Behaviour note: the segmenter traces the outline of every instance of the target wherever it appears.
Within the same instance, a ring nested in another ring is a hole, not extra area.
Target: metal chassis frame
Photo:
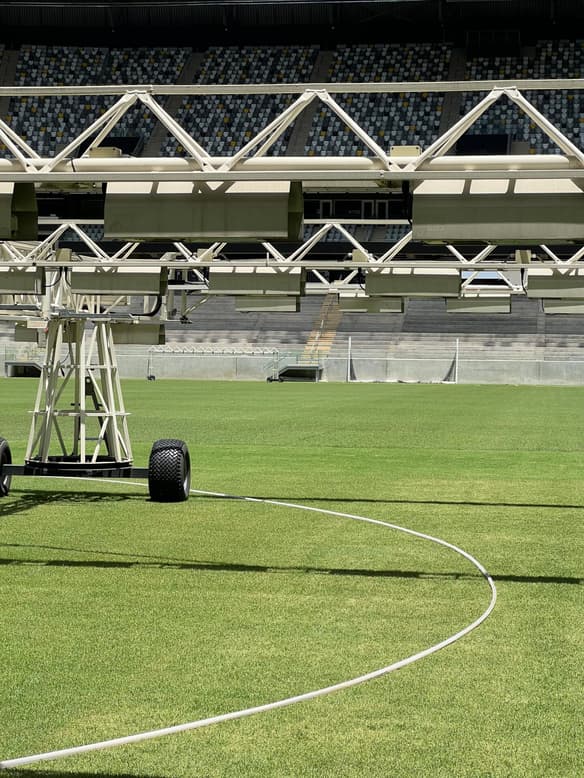
[[[7,124],[0,119],[0,139],[13,155],[0,161],[0,182],[71,183],[122,181],[191,181],[203,188],[214,182],[278,180],[301,180],[306,188],[324,183],[359,187],[407,181],[466,179],[584,179],[584,154],[520,93],[519,89],[584,89],[584,79],[537,80],[466,82],[403,82],[387,84],[313,84],[194,86],[135,85],[91,87],[0,87],[0,97],[59,95],[115,95],[118,101],[53,158],[43,158]],[[216,263],[226,244],[217,242],[195,255],[182,243],[175,243],[176,251],[153,262],[136,256],[139,243],[127,243],[111,256],[88,236],[77,223],[61,223],[49,237],[36,245],[6,241],[0,243],[0,263],[19,268],[42,267],[54,272],[49,293],[42,298],[20,295],[7,312],[11,318],[28,321],[32,313],[48,323],[47,356],[37,396],[24,465],[5,465],[7,474],[130,477],[147,477],[148,469],[131,467],[131,451],[110,326],[106,320],[95,321],[95,331],[88,345],[81,301],[68,295],[64,278],[71,266],[137,267],[154,266],[194,270],[199,282],[198,294],[205,294],[205,278],[201,270]],[[523,289],[504,274],[506,270],[521,270],[517,263],[487,261],[496,246],[487,246],[469,259],[455,246],[446,246],[451,258],[431,262],[405,261],[397,256],[411,242],[411,231],[377,257],[351,235],[342,222],[334,221],[322,224],[313,236],[286,256],[268,241],[261,244],[266,257],[245,264],[249,266],[302,266],[310,269],[317,292],[360,288],[353,282],[360,270],[381,266],[473,268],[463,285],[463,293],[480,294],[481,286],[474,283],[483,269],[496,270],[506,285],[504,293],[522,294]],[[345,93],[464,92],[488,92],[473,109],[417,157],[391,157],[344,109],[332,95]],[[241,95],[296,94],[294,102],[231,157],[213,157],[171,116],[154,96],[233,94]],[[446,153],[483,113],[504,96],[513,102],[557,145],[560,154],[534,158],[447,158]],[[373,155],[365,158],[276,158],[264,156],[292,122],[314,101],[322,102],[349,127]],[[139,102],[149,109],[188,152],[186,159],[167,158],[147,159],[92,158],[89,153],[103,140],[131,106]],[[317,262],[309,260],[311,250],[334,228],[358,251],[357,261]],[[59,238],[71,227],[88,249],[88,255],[77,255],[69,262],[55,260]],[[545,258],[537,264],[574,268],[584,258],[584,246],[563,261],[547,245],[540,246]],[[59,354],[67,327],[76,333],[68,347],[72,365],[59,388],[59,373],[64,367]],[[59,411],[56,407],[64,386],[73,375],[75,386],[74,411]],[[58,424],[61,414],[74,417],[73,454],[68,453]],[[91,414],[100,418],[100,431],[89,459],[86,423]],[[329,284],[320,271],[330,268],[348,270],[341,280]],[[88,411],[84,400],[87,381],[102,410]],[[54,431],[62,452],[56,457],[48,454]],[[91,143],[80,159],[71,157],[86,140]],[[93,366],[90,359],[97,343],[99,362]],[[190,310],[184,298],[180,308],[184,316]],[[109,452],[105,457],[99,453],[103,444]]]
[[[584,177],[584,154],[522,95],[519,90],[584,89],[584,78],[489,81],[243,85],[140,85],[77,87],[0,87],[0,96],[101,95],[117,96],[119,100],[54,157],[43,159],[5,123],[0,120],[0,138],[13,153],[13,160],[0,160],[0,181],[29,181],[60,184],[67,182],[142,181],[192,181],[203,187],[212,182],[240,180],[302,180],[305,187],[337,182],[345,186],[376,186],[384,182],[481,179],[564,178],[577,182]],[[390,93],[463,92],[487,93],[471,110],[417,157],[391,157],[344,109],[332,95],[347,93]],[[213,157],[155,100],[155,96],[181,95],[244,95],[297,94],[297,99],[231,157]],[[376,256],[348,232],[344,223],[332,220],[320,226],[315,234],[286,256],[268,242],[261,243],[266,257],[245,264],[252,266],[275,265],[283,268],[292,264],[308,267],[319,292],[351,285],[357,270],[381,264],[407,266],[399,255],[411,240],[410,232],[381,254]],[[556,144],[561,154],[532,157],[447,157],[447,152],[484,112],[502,98],[509,99]],[[301,158],[265,157],[267,151],[297,117],[315,100],[324,104],[343,121],[370,150],[371,157]],[[187,158],[124,159],[92,158],[88,155],[137,101],[147,107],[187,150]],[[6,253],[18,263],[54,266],[54,248],[60,236],[71,227],[90,251],[74,261],[89,264],[143,266],[144,260],[131,258],[140,244],[128,243],[111,256],[85,234],[77,223],[60,224],[42,244],[20,248],[5,241]],[[205,292],[202,269],[217,260],[226,243],[215,243],[194,255],[183,245],[176,242],[177,254],[160,257],[160,265],[195,271]],[[309,252],[332,230],[337,230],[360,254],[358,261],[327,263],[311,261]],[[501,273],[517,267],[508,262],[488,263],[489,249],[468,260],[458,248],[447,246],[451,258],[434,260],[431,267],[458,267],[472,263]],[[554,266],[578,264],[584,255],[582,248],[564,261],[545,245],[540,246],[538,260]],[[319,270],[345,268],[348,272],[343,282],[329,286]],[[91,139],[90,145],[79,159],[70,158],[81,144]],[[503,275],[507,287],[518,294],[521,290]],[[425,260],[413,260],[410,266],[423,268]],[[463,291],[473,284],[475,276],[463,286]]]
[[[103,476],[118,477],[144,477],[144,469],[132,468],[132,452],[113,339],[110,320],[106,317],[92,319],[87,315],[64,314],[50,319],[48,323],[46,353],[39,382],[25,457],[24,466],[8,465],[4,467],[8,474],[36,475],[59,475],[71,477]],[[69,448],[60,424],[65,418],[74,422]],[[62,402],[69,384],[73,385],[73,402],[64,409],[58,407]],[[51,453],[51,444],[56,439],[59,450],[57,454]],[[98,435],[90,438],[91,425],[98,430]],[[93,324],[93,331],[86,328],[87,324]],[[88,402],[88,397],[93,401],[93,408]]]

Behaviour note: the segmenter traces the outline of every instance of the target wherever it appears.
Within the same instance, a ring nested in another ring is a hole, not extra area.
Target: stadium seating
[[[386,149],[393,145],[428,145],[438,136],[442,110],[443,96],[436,93],[363,94],[336,94],[335,99],[373,138],[379,145]],[[390,44],[363,45],[342,45],[337,48],[329,73],[330,82],[434,81],[448,79],[451,48],[445,45],[421,44],[412,45]],[[371,153],[346,125],[324,105],[316,114],[306,145],[307,154],[367,155]]]
[[[20,50],[15,83],[19,85],[87,85],[133,83],[175,83],[190,51],[186,48],[160,47],[153,49],[111,49],[90,47],[38,46],[25,45]],[[115,101],[113,97],[52,96],[39,98],[12,98],[7,121],[42,156],[56,153],[104,112]],[[124,116],[114,133],[135,136],[144,140],[150,133],[156,121],[148,110],[141,105],[132,109]]]
[[[402,238],[410,231],[411,227],[408,225],[389,225],[386,229],[384,238],[386,242],[392,243],[396,242]]]
[[[561,41],[539,41],[532,54],[518,57],[470,58],[467,63],[466,78],[473,80],[479,79],[580,78],[584,72],[584,40]],[[472,126],[468,134],[506,134],[511,141],[527,144],[528,153],[553,153],[558,147],[528,117],[506,98],[502,98]],[[561,90],[550,92],[525,92],[525,97],[579,147],[584,145],[584,122],[581,118],[582,99],[580,92]],[[483,97],[476,94],[465,93],[461,106],[461,115],[466,113]]]
[[[187,47],[123,48],[23,45],[19,53],[15,83],[21,85],[176,83],[191,52]],[[183,98],[176,116],[212,154],[232,154],[295,99],[291,96],[264,96],[246,97],[228,95]],[[452,49],[446,45],[420,44],[339,45],[334,52],[327,76],[331,82],[356,82],[447,80]],[[427,145],[438,136],[443,105],[442,94],[344,94],[335,97],[344,109],[384,148],[402,144]],[[311,79],[319,51],[317,46],[267,46],[221,47],[210,47],[202,56],[196,83],[258,83],[305,82]],[[41,154],[52,154],[62,147],[113,103],[113,98],[56,97],[11,99],[7,120]],[[492,79],[580,77],[584,71],[584,40],[541,41],[518,57],[469,57],[465,77],[472,80]],[[503,134],[526,145],[530,153],[553,151],[556,146],[505,97],[476,122],[469,134]],[[304,146],[307,154],[370,154],[347,126],[324,106],[319,106]],[[584,144],[584,127],[580,93],[564,91],[525,95],[578,145]],[[157,120],[142,106],[135,106],[121,120],[117,133],[147,141]],[[185,153],[173,137],[166,136],[161,151],[172,155]],[[466,92],[461,99],[461,116],[477,103],[481,95]],[[283,153],[290,138],[290,128],[274,146],[271,153]]]
[[[299,313],[241,313],[236,310],[234,298],[228,297],[212,297],[189,315],[190,323],[185,325],[175,321],[167,324],[167,340],[168,344],[185,343],[210,349],[234,349],[245,350],[254,349],[289,351],[297,352],[303,349],[313,327],[314,320],[320,309],[322,301],[320,297],[301,297],[301,309]]]
[[[52,96],[40,98],[19,97],[11,99],[7,121],[40,155],[53,153],[68,142],[97,115],[95,102],[82,97],[66,96]],[[98,83],[108,50],[87,47],[37,46],[25,45],[20,50],[16,73],[16,85],[28,86],[43,85],[86,85]]]
[[[515,297],[510,315],[455,315],[447,313],[444,300],[409,300],[404,314],[380,314],[344,313],[337,326],[335,338],[328,356],[334,359],[346,359],[350,337],[352,356],[357,359],[450,360],[454,357],[457,339],[463,360],[505,360],[509,362],[527,360],[553,360],[566,361],[582,359],[582,339],[584,324],[580,316],[545,316],[536,301]],[[276,350],[282,354],[301,355],[322,305],[323,296],[302,297],[300,313],[290,314],[259,313],[251,314],[236,312],[233,297],[212,298],[191,313],[188,324],[172,323],[167,327],[167,341],[170,349],[180,344],[212,353],[245,352],[252,350]]]
[[[87,224],[79,223],[79,227],[83,230],[88,237],[95,241],[102,241],[104,238],[104,231],[102,225]],[[61,241],[65,243],[68,242],[79,242],[80,238],[75,231],[69,229],[61,236]]]
[[[250,97],[231,95],[185,97],[177,113],[177,120],[213,155],[232,155],[295,100],[295,96],[279,96],[261,95]],[[231,47],[212,47],[205,53],[197,79],[197,83],[203,84],[308,82],[310,78],[318,50],[316,46],[274,47],[250,47],[241,48]],[[180,155],[185,152],[173,137],[168,136],[162,148],[163,154]],[[273,146],[272,153],[281,153],[287,144],[291,132],[290,128]]]
[[[176,84],[191,51],[184,47],[157,47],[153,48],[124,49],[118,48],[110,49],[106,64],[107,72],[104,76],[108,83],[119,84]],[[157,120],[149,109],[142,105],[137,105],[126,113],[117,126],[116,134],[141,137],[145,142],[153,130]]]

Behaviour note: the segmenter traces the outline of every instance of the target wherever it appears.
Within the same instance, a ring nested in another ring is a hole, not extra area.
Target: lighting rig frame
[[[114,233],[127,241],[112,255],[90,238],[75,221],[62,223],[42,242],[5,239],[0,245],[0,316],[16,323],[21,335],[47,342],[24,466],[12,464],[9,444],[0,437],[0,495],[8,492],[12,475],[95,475],[149,477],[151,498],[174,501],[188,497],[191,458],[184,442],[173,439],[155,442],[147,469],[134,467],[115,351],[116,338],[134,337],[147,322],[151,330],[141,343],[158,337],[166,317],[167,274],[188,270],[197,281],[169,289],[181,293],[181,314],[189,315],[188,295],[204,296],[227,293],[282,302],[282,298],[335,291],[351,310],[366,299],[442,296],[462,301],[525,294],[543,300],[584,301],[583,246],[563,260],[548,244],[546,229],[554,242],[584,243],[584,218],[579,217],[584,199],[584,153],[529,101],[520,90],[584,90],[584,79],[495,81],[178,86],[140,85],[84,87],[0,87],[0,97],[38,97],[54,95],[114,96],[118,100],[53,157],[42,157],[9,125],[0,119],[0,140],[12,157],[0,159],[0,208],[9,209],[0,225],[13,224],[17,186],[106,188],[106,233],[123,209]],[[413,148],[386,151],[333,96],[343,93],[487,92],[471,110],[424,150]],[[299,229],[297,187],[304,191],[410,189],[413,205],[406,234],[380,254],[374,254],[338,220],[318,222],[314,234],[287,254],[273,245],[287,230]],[[171,95],[222,95],[291,95],[292,103],[230,157],[214,157],[159,102]],[[449,156],[460,137],[500,99],[508,99],[558,147],[555,155]],[[266,156],[269,150],[305,109],[314,104],[323,104],[345,124],[368,150],[368,156]],[[131,158],[100,146],[130,108],[139,104],[148,109],[184,148],[186,157]],[[182,211],[171,238],[175,251],[165,250],[156,258],[140,256],[140,245],[158,209],[177,201]],[[334,261],[311,260],[311,252],[331,230],[336,230],[351,244],[351,255]],[[156,318],[120,311],[120,302],[131,293],[160,300]],[[238,238],[255,241],[261,258],[225,262],[221,257],[227,243]],[[249,231],[242,227],[251,216],[253,194],[259,193],[267,208],[273,198],[278,204],[264,230],[257,220]],[[426,260],[399,256],[418,237],[450,255]],[[73,229],[88,251],[74,253],[59,246],[68,229]],[[524,227],[525,215],[535,206],[544,228]],[[510,258],[490,259],[499,244],[517,246]],[[481,271],[494,271],[502,285],[481,284]],[[73,420],[72,445],[67,444],[61,427],[64,419]],[[478,239],[486,245],[468,258],[464,246]],[[205,219],[193,219],[195,202],[207,209]],[[70,387],[73,401],[67,410],[58,406]],[[194,239],[208,244],[194,252],[186,244]],[[90,421],[97,425],[97,435],[87,435]],[[326,270],[340,271],[332,282],[326,277]],[[503,230],[501,214],[511,214]],[[82,275],[87,286],[75,284]],[[129,280],[144,279],[145,287]]]

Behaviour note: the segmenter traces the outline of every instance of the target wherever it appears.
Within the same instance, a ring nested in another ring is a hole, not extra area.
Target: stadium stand
[[[11,99],[6,121],[41,155],[54,153],[77,135],[81,129],[95,119],[99,109],[96,104],[82,97],[70,96],[52,96],[41,98],[20,97]],[[19,86],[54,85],[87,85],[97,83],[105,62],[107,50],[87,47],[41,46],[24,45],[20,50],[16,67],[15,84]]]
[[[435,93],[399,94],[343,94],[336,97],[340,105],[384,148],[401,144],[428,146],[438,135],[442,110],[443,96]],[[382,44],[368,45],[340,45],[335,52],[329,71],[329,81],[334,82],[361,82],[446,80],[448,75],[452,47],[445,45],[422,44],[410,45]],[[371,153],[346,125],[324,105],[316,114],[306,145],[306,153],[313,154],[367,155]]]
[[[294,96],[277,96],[261,95],[250,97],[232,95],[185,97],[177,110],[176,119],[213,155],[232,155],[288,106],[294,101]],[[318,51],[317,46],[271,47],[230,47],[212,47],[204,54],[195,83],[203,84],[308,82],[311,78]],[[161,153],[174,156],[183,154],[184,150],[171,135],[166,137]],[[272,153],[283,153],[293,130],[289,129],[272,147]]]
[[[472,80],[478,79],[581,78],[584,71],[584,40],[540,40],[533,49],[528,49],[520,57],[470,57],[467,62],[466,78]],[[528,117],[513,104],[504,98],[490,108],[469,130],[469,135],[507,135],[509,145],[521,143],[528,153],[553,153],[557,147]],[[541,113],[552,121],[567,137],[578,145],[584,144],[584,120],[581,115],[582,99],[578,91],[559,90],[552,92],[525,92],[525,96]],[[481,98],[476,94],[466,93],[461,102],[460,115],[466,114]]]
[[[24,86],[41,85],[83,85],[141,83],[175,83],[190,52],[188,48],[160,47],[152,49],[138,48],[131,49],[84,47],[24,45],[20,50],[16,67],[15,84]],[[6,121],[42,156],[56,153],[103,113],[115,100],[110,97],[51,96],[40,98],[12,98]],[[138,145],[144,145],[156,121],[150,112],[142,107],[131,108],[121,121],[115,131],[116,135],[135,137]]]
[[[327,356],[340,359],[346,356],[350,337],[353,356],[358,357],[414,359],[452,358],[458,340],[466,358],[481,360],[519,360],[523,359],[578,360],[584,357],[584,320],[579,316],[545,316],[539,302],[522,298],[514,298],[510,315],[459,315],[447,313],[444,300],[408,299],[404,314],[365,314],[344,312],[335,324],[336,333]],[[302,355],[323,305],[324,296],[316,295],[302,298],[300,314],[241,313],[236,310],[233,298],[209,298],[206,303],[189,314],[189,323],[170,322],[167,339],[170,344],[184,344],[210,350],[249,350],[270,349]]]
[[[333,52],[320,52],[317,46],[277,46],[211,47],[200,55],[193,82],[203,84],[308,82],[317,77],[330,81],[365,82],[449,79],[453,48],[445,44],[341,44]],[[31,85],[177,83],[192,51],[188,47],[121,48],[23,45],[18,53],[14,84]],[[293,100],[292,96],[264,96],[248,97],[228,96],[186,97],[177,105],[176,117],[213,154],[232,154]],[[383,147],[406,144],[426,146],[438,136],[445,102],[442,94],[404,94],[392,95],[346,94],[336,96],[341,106]],[[113,98],[53,97],[11,99],[6,119],[41,155],[55,153],[114,102]],[[584,40],[542,40],[516,57],[468,57],[464,77],[471,80],[491,79],[580,77],[584,71]],[[530,119],[504,98],[485,113],[469,131],[469,135],[501,135],[530,153],[553,151],[554,145]],[[366,154],[371,153],[326,106],[317,106],[300,148],[309,154]],[[580,93],[563,91],[525,95],[566,134],[577,143],[584,142]],[[135,138],[138,150],[147,144],[158,121],[141,105],[130,109],[120,122],[115,134]],[[173,155],[185,153],[174,138],[163,134],[162,153]],[[459,115],[467,113],[481,97],[467,92],[460,101]],[[270,152],[284,153],[293,134],[290,127]]]

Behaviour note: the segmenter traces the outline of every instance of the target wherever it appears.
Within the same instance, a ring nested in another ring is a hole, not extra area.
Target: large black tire
[[[150,497],[154,502],[179,502],[187,500],[189,496],[191,467],[188,447],[184,441],[176,439],[163,439],[155,442],[152,447],[149,460],[149,469],[148,480]]]
[[[0,497],[8,495],[10,489],[11,479],[11,475],[3,473],[4,465],[12,463],[11,451],[7,441],[3,438],[0,437]]]

